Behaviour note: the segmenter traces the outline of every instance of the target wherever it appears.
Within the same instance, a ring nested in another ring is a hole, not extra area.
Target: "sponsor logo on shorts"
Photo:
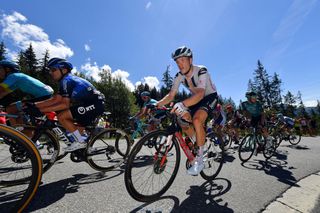
[[[77,109],[79,114],[85,114],[86,112],[91,111],[95,109],[95,106],[93,105],[89,105],[91,106],[83,107],[78,107],[78,109]]]

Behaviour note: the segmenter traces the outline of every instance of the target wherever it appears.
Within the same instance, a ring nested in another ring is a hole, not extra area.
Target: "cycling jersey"
[[[261,116],[262,112],[263,114],[263,109],[262,104],[258,101],[257,101],[254,103],[248,102],[250,101],[246,101],[241,104],[242,109],[249,112],[250,113],[252,117],[257,117]]]
[[[193,65],[193,73],[190,79],[188,80],[185,75],[184,75],[179,72],[177,73],[174,79],[172,88],[171,89],[172,91],[177,92],[181,83],[186,87],[187,87],[189,91],[193,94],[195,93],[195,88],[201,88],[205,89],[205,96],[212,94],[217,92],[216,87],[211,80],[210,76],[206,68],[207,67],[201,66]]]
[[[89,102],[93,100],[100,100],[104,101],[104,95],[95,89],[95,88],[91,83],[84,79],[77,76],[75,76],[71,74],[67,74],[60,82],[59,94],[64,97],[66,97],[70,98],[72,103],[75,104],[83,104]]]
[[[294,119],[291,118],[286,116],[281,117],[283,118],[279,118],[281,122],[282,122],[287,125],[291,127],[293,127],[295,123]]]
[[[23,92],[32,96],[36,98],[47,96],[51,96],[53,94],[53,90],[50,86],[46,85],[40,81],[23,73],[10,73],[0,85],[1,86],[7,91],[11,93],[12,92],[18,89],[19,89]]]

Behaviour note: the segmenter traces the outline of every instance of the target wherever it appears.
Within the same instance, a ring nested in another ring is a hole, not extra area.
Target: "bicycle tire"
[[[263,154],[266,159],[270,159],[275,153],[277,148],[277,139],[274,137],[270,135],[267,139],[264,139],[263,152]]]
[[[289,140],[290,144],[294,145],[298,145],[296,144],[300,143],[301,139],[301,135],[299,134],[290,134],[289,136]]]
[[[5,171],[4,163],[7,161],[3,158],[10,158],[7,162],[12,161],[13,165],[10,165],[11,171],[15,170],[13,164],[19,165],[12,160],[12,156],[10,157],[11,153],[6,153],[10,155],[9,156],[5,154],[6,148],[9,148],[13,143],[23,150],[25,155],[27,156],[26,162],[20,163],[20,169],[24,169],[21,164],[29,162],[31,171],[30,177],[26,178],[22,178],[26,181],[22,182],[19,180],[5,180],[5,177],[11,178],[9,173],[7,177],[4,172],[2,173],[0,182],[0,212],[22,212],[27,206],[31,201],[35,194],[39,186],[42,176],[42,160],[40,155],[37,149],[34,145],[32,141],[26,136],[14,129],[8,126],[0,125],[0,131],[1,139],[8,140],[7,144],[6,142],[0,143],[1,160],[0,161],[2,165],[0,165],[0,169]],[[22,185],[27,185],[25,190],[21,190]],[[14,188],[15,188],[21,192],[13,193]],[[7,188],[7,187],[11,188],[4,192],[1,191]],[[12,195],[6,194],[12,192]],[[10,173],[10,169],[6,172]],[[21,173],[25,174],[25,170]]]
[[[167,191],[172,184],[177,174],[180,163],[180,148],[176,138],[172,137],[173,148],[169,147],[164,143],[161,151],[157,150],[155,146],[150,147],[146,145],[150,139],[159,143],[168,137],[169,133],[164,130],[156,130],[146,135],[139,141],[136,144],[129,155],[125,171],[124,179],[126,188],[131,197],[140,202],[150,202],[157,199]],[[147,185],[151,180],[152,184],[152,191],[154,188],[154,192],[150,192],[150,185],[148,188]],[[158,181],[159,186],[153,183],[153,181]],[[147,171],[150,175],[146,176]],[[155,177],[150,178],[153,174]],[[170,152],[167,151],[171,148]],[[170,177],[166,177],[167,174]],[[161,179],[165,177],[165,180]]]
[[[118,167],[122,164],[127,157],[130,151],[131,144],[127,135],[122,131],[118,129],[103,129],[88,142],[87,149],[87,161],[90,166],[94,169],[100,171],[109,171]]]
[[[210,181],[217,177],[221,170],[224,162],[225,148],[221,149],[219,145],[216,144],[214,140],[215,140],[214,132],[212,132],[208,134],[207,133],[205,145],[206,153],[204,156],[204,161],[205,165],[204,169],[200,172],[201,177],[205,179],[206,180]],[[215,162],[216,166],[212,166]]]
[[[243,162],[247,162],[252,156],[255,150],[256,146],[255,136],[252,134],[247,134],[242,140],[240,144],[238,149],[239,159]],[[249,155],[247,156],[243,155],[244,151],[247,151]]]
[[[38,128],[34,126],[24,125],[17,125],[13,127],[21,132],[21,128],[34,131],[34,136],[30,139],[32,140],[34,144],[38,141],[44,147],[38,150],[41,156],[43,163],[43,173],[44,173],[50,169],[58,159],[60,151],[60,145],[59,141],[56,137],[55,133],[48,129],[42,130],[39,131],[41,132],[37,132]]]

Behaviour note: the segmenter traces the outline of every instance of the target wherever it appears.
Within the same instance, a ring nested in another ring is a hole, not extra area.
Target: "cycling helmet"
[[[150,92],[148,91],[143,91],[145,92],[141,92],[140,96],[143,97],[141,96],[146,96],[150,97]]]
[[[277,118],[281,119],[282,117],[283,119],[283,114],[282,113],[278,113],[277,116]]]
[[[247,93],[246,91],[246,96],[248,99],[252,97],[252,96],[256,96],[258,94],[254,91],[248,91]]]
[[[11,68],[13,70],[11,71],[19,72],[20,70],[20,69],[19,65],[14,62],[6,60],[1,60],[0,62],[0,66],[5,67]]]
[[[53,58],[49,60],[47,66],[49,68],[67,69],[69,72],[73,69],[73,65],[69,62],[64,59],[58,58]]]
[[[174,53],[172,53],[172,59],[175,60],[181,57],[191,57],[192,59],[192,53],[191,49],[185,46],[181,46],[183,47],[178,47],[180,48],[176,49]]]

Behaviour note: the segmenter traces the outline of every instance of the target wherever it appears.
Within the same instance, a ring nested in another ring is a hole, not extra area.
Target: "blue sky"
[[[131,90],[139,82],[147,83],[152,86],[160,87],[162,75],[167,65],[171,65],[171,75],[174,76],[177,71],[177,67],[170,57],[172,51],[183,45],[189,46],[194,51],[194,64],[206,65],[219,92],[224,97],[231,97],[237,102],[244,97],[247,87],[248,80],[253,77],[253,72],[256,67],[259,58],[269,74],[278,73],[283,82],[282,88],[284,95],[288,90],[296,95],[299,90],[302,94],[304,103],[308,106],[316,104],[316,100],[320,100],[320,4],[319,0],[184,0],[119,0],[115,1],[91,0],[57,0],[53,1],[35,0],[23,1],[19,0],[1,1],[0,14],[0,40],[6,43],[10,57],[14,58],[17,52],[26,48],[31,42],[39,58],[48,48],[52,56],[65,57],[76,66],[76,71],[83,72],[90,76],[97,77],[97,73],[108,70],[115,76],[121,77]]]

